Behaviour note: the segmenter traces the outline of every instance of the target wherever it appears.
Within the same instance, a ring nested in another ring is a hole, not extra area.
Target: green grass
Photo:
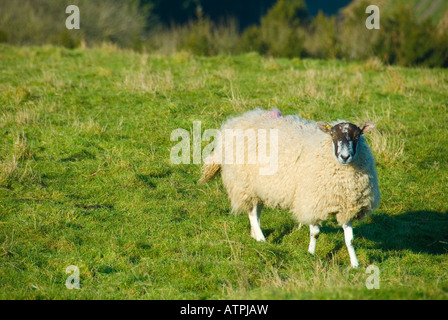
[[[448,299],[448,233],[448,117],[447,112],[448,70],[412,69],[384,66],[377,60],[360,63],[292,59],[268,59],[255,54],[201,58],[183,52],[168,57],[139,54],[110,47],[69,50],[53,47],[23,48],[0,45],[0,299],[415,299]],[[177,128],[192,129],[193,121],[202,121],[202,130],[216,128],[227,118],[258,106],[266,108],[278,107],[285,114],[298,114],[311,119],[328,121],[341,118],[355,122],[376,121],[378,129],[368,137],[376,158],[382,201],[376,214],[355,225],[355,244],[361,268],[351,270],[341,228],[331,221],[323,225],[315,257],[308,254],[308,227],[298,229],[288,212],[271,209],[263,211],[262,224],[268,243],[257,243],[250,236],[247,216],[230,214],[230,203],[219,178],[201,187],[195,183],[200,175],[200,165],[175,165],[170,162],[170,150],[177,142],[170,141],[170,133]],[[68,290],[65,286],[68,265],[79,266],[81,290]],[[373,264],[380,268],[380,289],[366,289],[366,267]]]

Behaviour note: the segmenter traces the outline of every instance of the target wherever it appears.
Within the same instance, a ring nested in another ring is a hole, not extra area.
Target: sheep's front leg
[[[251,226],[251,237],[252,237],[258,241],[262,241],[265,242],[266,240],[261,229],[260,222],[261,213],[263,206],[263,204],[257,204],[252,210],[249,214],[249,218]]]
[[[314,254],[315,252],[317,239],[320,231],[319,226],[315,225],[311,225],[309,226],[310,230],[310,241],[308,251],[309,253]]]
[[[353,241],[354,237],[353,236],[353,232],[352,223],[350,222],[346,224],[343,224],[343,228],[344,232],[345,242],[349,253],[351,264],[353,268],[357,268],[359,265],[355,252],[353,245]]]

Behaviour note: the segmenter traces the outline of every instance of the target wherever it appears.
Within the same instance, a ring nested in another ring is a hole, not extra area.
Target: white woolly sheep
[[[298,116],[281,116],[280,110],[266,111],[257,109],[246,113],[241,116],[229,120],[222,126],[216,149],[205,161],[203,168],[203,175],[198,183],[205,183],[221,171],[223,183],[229,195],[233,211],[248,211],[251,228],[251,236],[259,241],[266,241],[260,226],[260,218],[263,205],[290,210],[299,223],[309,225],[310,231],[310,241],[308,251],[314,255],[321,222],[334,216],[344,231],[345,241],[349,254],[352,267],[358,267],[358,262],[353,245],[353,237],[352,220],[362,219],[374,211],[379,205],[380,195],[373,157],[362,135],[372,129],[376,125],[369,122],[359,127],[346,121],[339,121],[331,125],[323,122],[307,121]],[[277,156],[278,165],[275,174],[260,174],[260,169],[267,162],[253,161],[224,161],[225,150],[233,150],[234,135],[229,138],[223,133],[230,130],[236,130],[245,134],[244,160],[249,159],[251,151],[271,150],[270,157]],[[263,132],[273,130],[277,133],[278,141],[271,137],[270,139],[257,139],[246,133],[252,130]]]

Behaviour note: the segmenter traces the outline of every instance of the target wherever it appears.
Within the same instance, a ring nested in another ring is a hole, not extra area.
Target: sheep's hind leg
[[[354,240],[353,233],[352,223],[350,222],[346,224],[343,224],[343,226],[345,241],[349,254],[352,268],[357,268],[359,265],[354,248],[353,243],[353,238]]]
[[[261,229],[260,222],[261,213],[263,206],[264,205],[260,203],[253,207],[253,208],[249,213],[249,218],[251,226],[251,237],[258,241],[262,241],[265,242],[266,240]]]
[[[311,225],[309,226],[310,230],[310,241],[308,251],[309,253],[313,254],[315,253],[316,245],[317,240],[319,235],[320,230],[318,225]]]

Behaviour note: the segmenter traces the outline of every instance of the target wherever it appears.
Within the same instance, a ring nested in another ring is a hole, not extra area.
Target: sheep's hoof
[[[262,242],[266,242],[266,240],[262,232],[258,230],[253,230],[252,228],[251,233],[251,237],[257,241]]]
[[[255,236],[251,235],[252,238],[259,242],[266,242],[266,240],[264,236]]]

